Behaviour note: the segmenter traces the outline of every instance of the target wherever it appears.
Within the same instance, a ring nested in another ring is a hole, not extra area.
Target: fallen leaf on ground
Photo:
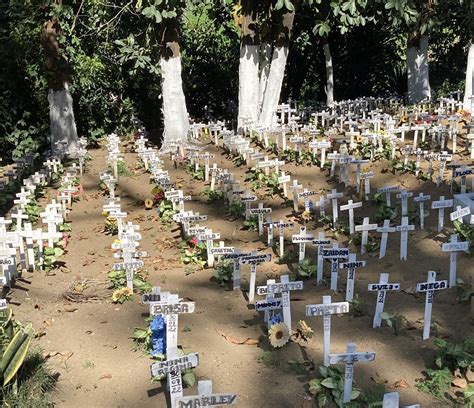
[[[66,305],[63,307],[64,311],[69,312],[74,312],[78,310],[76,307],[68,305]]]
[[[456,378],[452,381],[452,385],[458,388],[459,388],[463,389],[467,387],[467,383],[466,379],[462,378]]]
[[[226,333],[221,332],[217,329],[216,328],[217,333],[223,337],[224,337],[224,339],[233,344],[242,345],[258,345],[258,339],[249,338],[243,339],[239,339],[230,335],[224,334]]]
[[[89,260],[85,260],[83,263],[84,268],[85,267],[90,265],[96,261],[93,259],[87,259]]]
[[[74,353],[71,351],[57,352],[59,351],[51,351],[53,352],[48,352],[43,354],[43,356],[45,359],[53,357],[58,355],[62,357],[63,357],[63,361],[65,361],[69,359]]]
[[[112,374],[108,373],[104,374],[99,377],[99,381],[101,379],[110,379],[112,378]]]
[[[388,388],[394,389],[399,388],[409,388],[410,386],[407,382],[406,380],[402,379],[395,382],[395,383],[388,386]]]

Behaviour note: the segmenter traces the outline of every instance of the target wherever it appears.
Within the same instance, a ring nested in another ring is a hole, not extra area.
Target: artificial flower
[[[282,347],[289,341],[290,337],[289,329],[285,323],[279,323],[271,326],[269,330],[269,340],[271,345],[276,348]]]

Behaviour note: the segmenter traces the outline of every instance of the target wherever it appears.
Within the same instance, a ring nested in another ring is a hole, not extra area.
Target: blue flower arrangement
[[[152,348],[150,354],[153,355],[162,354],[166,354],[166,324],[164,319],[162,315],[156,315],[150,324],[150,329],[152,333],[151,338]]]

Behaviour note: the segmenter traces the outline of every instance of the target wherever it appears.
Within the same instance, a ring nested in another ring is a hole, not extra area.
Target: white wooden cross
[[[323,249],[327,247],[331,244],[331,240],[326,238],[324,231],[318,233],[318,239],[314,239],[312,242],[317,248],[317,277],[316,279],[318,287],[322,283],[324,266]]]
[[[22,226],[23,220],[28,220],[28,215],[23,213],[21,209],[18,209],[16,213],[11,213],[10,217],[16,220],[16,226],[15,230],[19,235],[20,236],[19,243],[19,247],[20,259],[23,271],[27,269],[24,243],[22,235],[23,230]]]
[[[176,398],[173,406],[177,408],[200,407],[214,407],[228,405],[234,405],[237,401],[237,396],[234,394],[224,393],[214,394],[212,388],[212,380],[199,380],[197,386],[198,390],[198,394]]]
[[[207,263],[209,267],[213,267],[214,263],[214,256],[211,250],[214,246],[214,240],[218,240],[221,236],[220,233],[213,233],[211,229],[206,229],[206,230],[197,234],[196,235],[199,240],[206,241],[207,255]],[[240,266],[239,268],[239,286],[240,284]],[[235,272],[235,268],[234,266],[234,270]]]
[[[331,315],[336,314],[349,313],[349,302],[339,302],[331,303],[331,296],[323,296],[323,304],[310,304],[306,306],[306,316],[323,316],[323,346],[324,366],[330,366],[330,342],[331,320]]]
[[[348,210],[349,214],[349,228],[351,236],[355,232],[354,225],[354,209],[362,207],[362,202],[353,203],[353,200],[348,200],[348,204],[340,206],[340,210],[343,211]]]
[[[27,204],[31,201],[29,198],[31,195],[32,194],[28,191],[25,191],[23,186],[22,188],[21,186],[21,190],[20,192],[16,194],[17,199],[13,200],[14,204],[19,205],[22,210],[24,210]]]
[[[246,207],[245,216],[247,221],[249,218],[250,214],[251,202],[258,200],[256,199],[258,198],[254,195],[250,194],[250,191],[246,190],[245,194],[240,197],[240,200],[245,203]]]
[[[408,214],[408,198],[413,197],[413,192],[408,192],[407,190],[403,189],[401,189],[399,194],[398,194],[395,196],[401,200],[402,208],[401,215],[403,216],[407,216]]]
[[[453,199],[447,199],[446,201],[444,196],[440,196],[440,197],[439,201],[433,201],[431,207],[433,209],[438,209],[438,232],[439,232],[443,229],[444,225],[444,209],[447,208],[452,208],[453,206]]]
[[[302,189],[303,187],[300,183],[299,185],[296,179],[294,179],[292,184],[290,187],[290,188],[292,191],[293,203],[294,211],[297,212],[299,211],[298,192],[298,190]]]
[[[358,232],[362,231],[361,248],[361,254],[364,254],[366,251],[366,247],[368,243],[368,235],[369,231],[375,230],[379,227],[378,226],[377,224],[370,224],[369,221],[369,217],[364,217],[362,225],[359,225],[355,226],[355,231]]]
[[[331,278],[330,287],[332,291],[337,292],[338,271],[339,267],[339,259],[343,259],[348,258],[349,254],[349,248],[339,248],[339,244],[336,242],[332,244],[332,248],[322,248],[322,257],[326,259],[330,259],[331,263]]]
[[[461,194],[466,194],[467,190],[466,183],[466,179],[467,175],[469,175],[473,174],[473,170],[472,168],[468,168],[464,163],[460,168],[460,169],[455,171],[454,177],[456,178],[461,177],[461,185],[460,183],[461,190]]]
[[[426,282],[418,283],[416,288],[416,292],[426,292],[425,308],[424,317],[423,340],[427,340],[430,336],[430,332],[433,300],[435,291],[438,290],[448,289],[448,284],[447,280],[436,281],[436,272],[432,271],[428,271],[428,279]]]
[[[334,178],[335,174],[336,164],[341,156],[337,151],[333,151],[333,152],[328,154],[327,157],[330,161],[331,159],[330,177],[333,178]]]
[[[385,219],[382,227],[377,227],[376,231],[382,234],[380,247],[379,258],[380,259],[384,257],[385,257],[387,245],[388,238],[388,234],[396,231],[396,227],[390,227],[390,219]]]
[[[246,252],[247,253],[242,252],[239,250],[235,250],[234,253],[224,255],[223,258],[224,259],[232,260],[233,264],[233,290],[239,289],[241,284],[241,265],[240,258],[251,256],[253,254]]]
[[[278,220],[280,221],[273,223],[273,228],[278,228],[279,230],[279,254],[280,258],[284,256],[284,230],[287,228],[292,228],[294,224],[292,223],[286,223],[282,220]]]
[[[344,363],[345,365],[344,385],[343,402],[346,403],[350,402],[351,398],[353,377],[354,363],[365,362],[370,362],[375,360],[375,352],[356,352],[356,345],[353,343],[347,343],[346,353],[336,354],[330,354],[329,359],[329,364],[337,364]]]
[[[280,283],[267,284],[267,289],[268,293],[273,295],[277,294],[281,294],[283,316],[283,320],[291,333],[292,322],[291,318],[290,295],[290,291],[299,290],[303,290],[303,281],[297,281],[289,282],[289,275],[282,275],[280,278]]]
[[[4,240],[0,236],[0,265],[2,266],[2,270],[3,274],[0,278],[0,284],[6,286],[10,286],[12,279],[14,279],[16,275],[17,270],[16,263],[16,249],[14,248]]]
[[[409,222],[408,217],[402,217],[401,225],[395,227],[397,232],[401,232],[400,239],[400,258],[401,260],[405,260],[407,259],[408,237],[408,231],[413,231],[415,227],[414,225],[409,225]]]
[[[245,257],[240,258],[241,264],[250,264],[251,268],[249,288],[249,303],[253,303],[255,296],[256,279],[257,269],[257,265],[263,262],[269,262],[271,259],[271,254],[263,254],[259,255],[252,255]]]
[[[364,180],[364,188],[365,200],[368,201],[370,197],[370,179],[374,177],[374,173],[371,171],[360,174],[362,175],[361,176],[361,179]]]
[[[304,200],[304,209],[307,213],[308,212],[310,211],[309,198],[311,196],[313,196],[317,194],[315,191],[309,191],[309,190],[305,188],[303,192],[298,193],[298,199],[301,198],[305,199]]]
[[[427,201],[431,200],[431,195],[424,195],[424,193],[420,192],[418,196],[414,197],[414,201],[419,203],[419,208],[420,228],[424,230],[424,217],[425,219],[424,210],[424,202]]]
[[[463,208],[462,207],[458,205],[457,207],[456,205],[456,211],[450,213],[450,220],[453,221],[460,219],[461,219],[466,216],[471,214],[471,210],[469,206],[467,206]]]
[[[354,159],[349,163],[352,164],[356,164],[356,192],[358,193],[360,192],[361,176],[361,165],[369,162],[369,160],[355,159]]]
[[[347,261],[339,264],[339,269],[348,269],[347,274],[346,295],[345,300],[349,302],[353,301],[354,294],[355,278],[356,268],[362,267],[366,267],[366,261],[356,261],[356,254],[349,254]]]
[[[381,325],[381,313],[383,313],[385,300],[387,291],[400,291],[400,283],[389,283],[389,273],[381,273],[380,278],[378,283],[368,283],[368,291],[377,291],[377,299],[375,312],[373,320],[373,328],[380,327]]]
[[[178,295],[162,292],[160,298],[160,302],[154,302],[150,303],[150,314],[162,314],[166,323],[166,354],[167,360],[152,364],[151,369],[152,376],[158,376],[167,375],[167,380],[172,408],[176,407],[175,403],[183,394],[181,375],[182,370],[195,367],[199,364],[198,353],[193,353],[182,356],[178,356],[177,338],[178,328],[178,315],[184,313],[192,313],[195,307],[193,302],[180,302]]]
[[[326,198],[332,200],[332,204],[333,222],[334,227],[335,227],[338,219],[338,198],[344,197],[342,192],[338,193],[336,189],[332,189],[331,193],[327,195],[326,194]]]
[[[385,193],[386,199],[386,206],[392,207],[391,206],[391,193],[399,190],[399,187],[395,185],[391,185],[393,186],[385,186],[376,190],[380,193]]]
[[[319,207],[320,212],[320,216],[323,217],[325,216],[325,208],[326,204],[330,201],[323,195],[320,195],[319,201],[315,204]]]
[[[282,171],[281,170],[280,175],[278,178],[278,184],[282,184],[283,186],[283,193],[284,197],[288,198],[288,192],[287,183],[291,181],[291,177],[290,175],[286,175],[284,171]]]
[[[382,408],[401,408],[399,404],[399,396],[398,392],[390,392],[392,393],[388,393],[384,394],[382,405]],[[402,407],[405,408],[420,408],[420,404],[414,404],[408,406]]]
[[[26,249],[28,266],[28,270],[32,271],[35,269],[34,246],[33,233],[32,224],[28,222],[24,224],[24,226],[23,230],[20,235],[24,240],[25,238],[26,245]]]
[[[249,211],[251,215],[257,215],[258,217],[258,228],[259,236],[263,236],[263,218],[264,214],[268,214],[272,212],[272,208],[265,208],[263,207],[263,203],[258,203],[258,208],[254,209],[250,209]]]
[[[307,234],[306,231],[306,227],[302,226],[304,227],[300,227],[300,232],[301,233],[292,235],[292,242],[295,243],[299,244],[299,261],[300,263],[304,260],[305,256],[305,251],[306,243],[311,243],[314,237],[312,234]]]
[[[442,243],[442,252],[450,252],[450,259],[449,282],[449,287],[456,287],[457,263],[457,252],[462,251],[468,251],[469,247],[469,242],[465,241],[466,242],[458,242],[458,234],[452,234],[450,238],[450,243]]]
[[[257,312],[264,311],[264,320],[267,324],[269,330],[272,325],[272,319],[276,311],[282,309],[282,301],[281,297],[275,297],[271,294],[268,293],[268,285],[276,283],[275,279],[267,279],[266,286],[257,286],[257,295],[261,296],[265,294],[265,300],[255,302],[255,308]]]

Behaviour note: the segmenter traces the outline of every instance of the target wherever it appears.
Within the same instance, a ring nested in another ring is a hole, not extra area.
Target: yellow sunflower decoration
[[[289,341],[290,337],[289,330],[285,323],[278,323],[271,326],[269,330],[269,340],[271,345],[276,348],[282,347]]]

